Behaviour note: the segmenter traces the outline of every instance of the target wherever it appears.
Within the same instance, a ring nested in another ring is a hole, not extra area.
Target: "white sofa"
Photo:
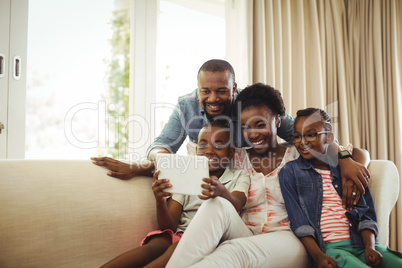
[[[157,228],[154,199],[151,189],[152,177],[136,177],[126,182],[106,176],[106,169],[94,165],[88,160],[0,160],[0,267],[97,267],[116,256],[137,246],[147,232]],[[369,167],[371,174],[370,189],[376,205],[380,230],[379,242],[388,245],[388,234],[389,214],[397,199],[399,178],[395,165],[391,161],[373,160]]]

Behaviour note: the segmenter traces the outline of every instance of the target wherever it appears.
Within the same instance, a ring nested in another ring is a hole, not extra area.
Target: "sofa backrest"
[[[151,189],[152,177],[139,177],[126,181],[119,180],[106,175],[107,169],[94,165],[88,160],[73,161],[69,160],[0,160],[0,267],[98,267],[107,261],[124,252],[138,246],[141,240],[148,232],[157,228],[155,212],[155,201]]]

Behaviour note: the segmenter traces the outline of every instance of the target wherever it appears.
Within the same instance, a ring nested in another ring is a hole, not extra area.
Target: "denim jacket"
[[[279,179],[282,192],[292,229],[296,236],[300,238],[308,236],[314,237],[321,250],[325,253],[325,244],[321,232],[320,224],[323,199],[323,188],[322,177],[314,168],[310,162],[300,156],[296,160],[288,162],[282,169],[279,174]],[[359,200],[355,207],[350,211],[345,213],[349,222],[349,227],[350,239],[352,247],[365,247],[359,232],[364,229],[369,229],[373,231],[376,238],[378,233],[378,226],[376,222],[376,215],[372,198],[368,188],[366,188],[364,195],[361,195]],[[339,166],[330,166],[332,179],[332,183],[339,196],[342,196],[342,186]]]
[[[161,132],[161,133],[148,148],[146,154],[147,156],[152,149],[156,147],[162,147],[168,150],[169,152],[174,153],[178,150],[188,135],[191,141],[196,143],[198,139],[198,135],[201,129],[208,121],[204,112],[199,103],[199,93],[197,88],[192,92],[178,98],[178,103],[175,107],[168,121]],[[282,118],[282,122],[278,132],[278,136],[287,141],[292,143],[293,128],[294,118],[287,114]],[[241,133],[240,123],[237,116],[236,116],[234,107],[232,107],[232,114],[230,118],[233,124],[233,139],[235,147],[241,147],[246,145]],[[232,105],[234,106],[234,102],[241,89],[237,89]]]

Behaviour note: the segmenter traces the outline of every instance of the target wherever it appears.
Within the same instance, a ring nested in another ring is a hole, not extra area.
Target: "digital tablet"
[[[209,177],[208,158],[204,156],[190,155],[162,154],[156,154],[156,168],[160,171],[158,179],[169,179],[172,187],[164,190],[164,191],[174,193],[189,195],[200,195],[202,190],[201,184],[203,184],[202,178]]]

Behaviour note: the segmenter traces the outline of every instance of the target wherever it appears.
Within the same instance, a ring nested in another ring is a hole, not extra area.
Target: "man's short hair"
[[[233,82],[235,82],[235,73],[233,68],[230,63],[224,60],[216,59],[211,59],[204,63],[200,68],[197,75],[197,79],[198,81],[199,77],[201,71],[208,72],[221,72],[228,71],[230,72],[232,76]]]

